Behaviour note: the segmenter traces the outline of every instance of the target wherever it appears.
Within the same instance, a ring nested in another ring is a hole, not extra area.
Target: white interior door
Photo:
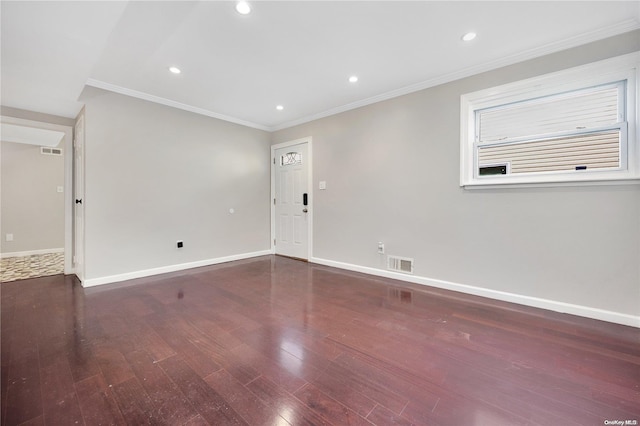
[[[76,275],[82,282],[84,279],[84,115],[81,115],[76,123],[75,130],[74,153],[74,250],[74,255],[73,257]]]
[[[283,147],[275,150],[274,166],[275,178],[275,191],[274,195],[275,215],[275,253],[296,258],[308,259],[308,232],[310,201],[308,186],[308,173],[309,167],[308,146],[307,142],[301,144]]]

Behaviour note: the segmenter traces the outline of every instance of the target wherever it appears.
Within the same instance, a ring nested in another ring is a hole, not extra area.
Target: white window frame
[[[640,183],[640,151],[638,129],[638,87],[637,83],[640,79],[640,51],[629,54],[561,71],[524,80],[467,94],[461,96],[460,186],[467,188],[479,188],[513,186],[548,186]],[[597,169],[580,171],[536,173],[518,175],[512,174],[480,177],[476,172],[478,168],[477,159],[478,146],[476,142],[476,111],[542,97],[618,82],[626,81],[625,104],[626,126],[621,126],[620,167],[615,169]]]

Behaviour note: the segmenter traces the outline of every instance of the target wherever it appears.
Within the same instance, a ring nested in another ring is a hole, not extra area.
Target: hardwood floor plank
[[[336,364],[329,367],[324,372],[335,377],[341,377],[348,385],[352,389],[356,391],[379,404],[384,406],[394,412],[399,414],[406,405],[409,400],[407,397],[398,394],[391,390],[385,385],[380,383],[377,378],[372,376],[368,377],[355,374],[351,371]]]
[[[304,377],[315,376],[316,372],[311,365],[304,363],[299,359],[286,352],[281,353],[281,358],[276,360],[266,356],[247,345],[241,345],[232,351],[239,361],[246,365],[249,365],[257,371],[280,387],[292,393],[307,383]]]
[[[134,346],[136,350],[143,350],[150,354],[156,362],[157,361],[167,358],[176,354],[176,352],[154,329],[144,322],[141,322],[133,325],[130,335],[134,342]]]
[[[327,369],[318,377],[312,383],[326,394],[339,401],[346,406],[360,415],[366,417],[376,405],[376,402],[363,394],[350,382],[349,378],[341,375],[341,371],[337,371],[332,369]]]
[[[125,357],[139,381],[153,402],[156,409],[154,416],[161,419],[169,424],[182,424],[191,418],[195,414],[195,410],[192,405],[149,354],[143,351],[136,351],[128,353]]]
[[[60,275],[1,284],[0,351],[0,419],[3,425],[36,424],[136,425],[141,424],[211,425],[236,424],[290,424],[463,425],[600,425],[611,419],[640,420],[640,329],[634,328],[403,282],[272,256],[266,256],[85,289],[73,278]]]
[[[43,420],[45,425],[70,425],[83,424],[84,421],[82,415],[75,391],[74,392],[61,396],[52,404],[48,402],[45,402]]]
[[[126,360],[121,352],[110,344],[98,344],[94,349],[95,358],[103,376],[109,385],[116,385],[134,377],[134,374]]]
[[[516,426],[537,424],[530,421],[495,407],[458,397],[450,396],[443,396],[433,409],[426,408],[418,403],[410,402],[402,413],[402,417],[406,418],[412,423],[418,425],[453,426],[471,424],[498,426]]]
[[[77,382],[102,373],[95,354],[93,345],[87,344],[81,344],[73,347],[67,354],[68,360],[74,381]]]
[[[268,406],[230,374],[226,370],[222,369],[208,376],[204,379],[210,387],[223,397],[240,416],[248,423],[254,425],[282,425],[289,424],[285,419],[280,416],[276,410]]]
[[[191,369],[187,363],[178,356],[174,356],[159,362],[160,366],[188,399],[200,415],[208,422],[215,425],[220,424],[230,425],[235,424],[246,424],[242,417],[231,408],[221,395],[211,388],[196,372]]]
[[[167,319],[154,321],[153,319],[148,319],[151,327],[175,352],[181,356],[193,370],[197,372],[200,377],[204,377],[222,368],[214,359],[208,356],[189,340],[188,336],[194,332],[187,322],[178,318],[174,321],[168,321]]]
[[[317,413],[331,424],[340,425],[371,425],[371,422],[362,417],[326,394],[312,384],[308,384],[293,394],[308,407]]]
[[[280,416],[292,425],[324,425],[329,423],[304,404],[266,378],[261,376],[247,385],[247,388],[268,405],[276,410]]]
[[[214,343],[228,350],[232,350],[243,343],[242,341],[230,333],[227,332],[214,321],[203,316],[199,311],[198,313],[190,312],[185,315],[185,319],[195,328],[205,335]]]
[[[218,369],[223,368],[233,375],[236,379],[245,384],[255,379],[261,374],[256,367],[249,364],[240,357],[236,356],[233,352],[209,338],[203,333],[196,329],[186,327],[182,336],[190,342],[195,347],[207,356],[214,362],[217,369],[210,372],[218,371]]]
[[[145,425],[164,424],[163,419],[154,417],[156,410],[152,401],[136,377],[133,377],[123,382],[111,386],[114,396],[127,424],[132,425]]]
[[[374,424],[379,425],[390,425],[409,426],[413,424],[401,416],[396,414],[389,410],[379,405],[377,405],[367,417],[368,420]]]
[[[433,409],[439,400],[440,395],[437,390],[440,380],[439,376],[434,382],[429,378],[419,377],[413,372],[396,366],[388,362],[366,354],[346,352],[336,359],[336,363],[356,375],[367,378],[375,382],[379,386],[387,389],[391,392],[400,396],[408,402],[410,400],[418,403],[426,409]],[[394,413],[400,414],[401,410]]]
[[[82,424],[83,420],[76,394],[76,390],[71,372],[65,352],[61,351],[47,356],[40,356],[40,376],[41,380],[40,384],[43,403],[44,420],[46,424],[56,425],[59,424]]]
[[[3,424],[10,425],[16,425],[43,415],[43,409],[40,378],[39,361],[37,352],[33,352],[28,355],[12,361],[9,366],[7,390],[5,419]]]
[[[210,425],[202,416],[198,414],[197,416],[193,417],[185,423],[184,422],[183,426],[208,426]]]
[[[85,424],[87,425],[122,425],[126,424],[124,419],[112,392],[101,374],[86,378],[80,381],[75,384],[78,400]]]
[[[7,408],[7,394],[8,384],[9,370],[8,363],[4,363],[0,363],[0,423],[2,423],[2,420],[5,419],[5,416]]]
[[[45,425],[44,421],[43,416],[39,416],[35,418],[22,423],[18,426],[43,426]]]

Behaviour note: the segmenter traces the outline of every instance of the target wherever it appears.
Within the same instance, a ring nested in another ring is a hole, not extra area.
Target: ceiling
[[[60,131],[38,128],[29,126],[6,123],[2,123],[0,123],[0,132],[2,142],[9,142],[27,144],[42,146],[54,147],[58,146],[66,134]]]
[[[77,100],[86,84],[262,129],[275,130],[498,67],[640,28],[640,1],[536,1],[532,2],[340,1],[253,1],[251,14],[239,15],[232,1],[137,1],[15,2],[1,0],[1,105],[74,118],[83,105]],[[467,43],[460,38],[469,31],[477,32],[477,38]],[[177,66],[183,71],[175,76],[167,68]],[[351,75],[358,75],[357,83],[347,81]]]

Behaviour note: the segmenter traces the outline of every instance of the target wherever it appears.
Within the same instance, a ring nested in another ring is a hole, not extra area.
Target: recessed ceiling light
[[[176,74],[180,74],[181,72],[182,71],[178,68],[174,66],[171,66],[169,69],[170,72]]]
[[[281,105],[277,105],[276,108],[278,111],[281,111],[285,108]]]
[[[476,33],[472,32],[468,32],[462,36],[462,40],[465,41],[470,41],[476,38]]]
[[[241,14],[243,15],[247,15],[251,12],[251,8],[249,4],[245,1],[239,1],[236,5],[236,11]]]
[[[358,77],[354,75],[354,76],[349,77],[349,82],[354,83],[358,81]]]

